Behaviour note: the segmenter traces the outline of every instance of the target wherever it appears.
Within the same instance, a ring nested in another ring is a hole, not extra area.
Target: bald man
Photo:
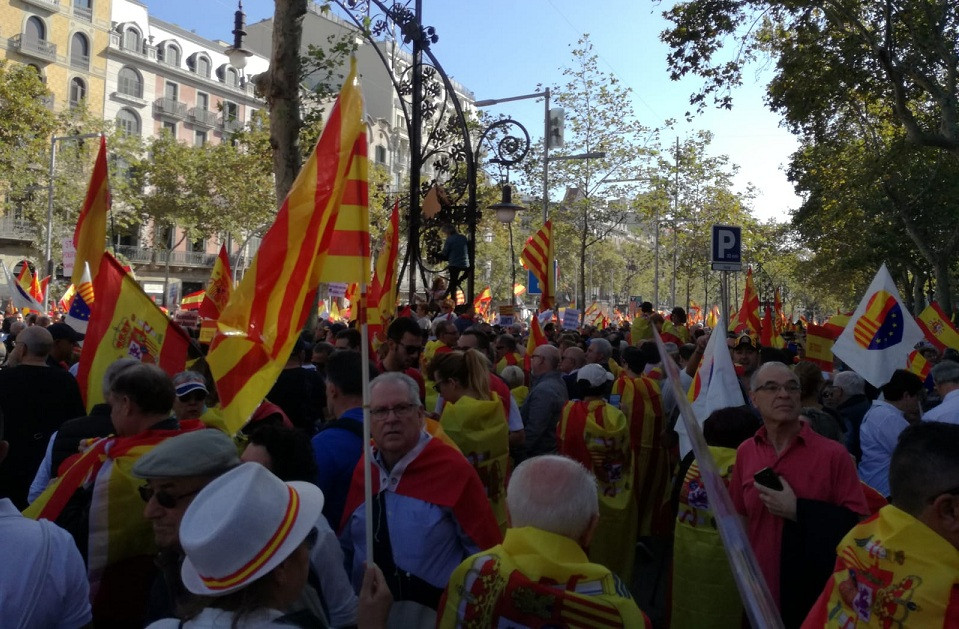
[[[556,426],[568,397],[566,385],[559,370],[560,356],[559,349],[551,345],[543,345],[536,348],[530,356],[531,386],[530,391],[520,410],[525,430],[525,445],[520,458],[527,458],[543,454],[556,452]]]

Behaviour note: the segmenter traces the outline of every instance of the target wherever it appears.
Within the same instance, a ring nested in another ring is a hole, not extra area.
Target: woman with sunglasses
[[[486,489],[492,508],[502,531],[506,530],[505,487],[509,464],[509,432],[503,401],[491,392],[488,363],[484,356],[471,348],[465,352],[455,351],[437,355],[430,364],[428,370],[435,382],[434,388],[442,397],[445,403],[440,419],[440,425],[475,468]]]

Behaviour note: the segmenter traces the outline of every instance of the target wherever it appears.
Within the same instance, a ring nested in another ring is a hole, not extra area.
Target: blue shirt
[[[362,454],[362,438],[348,430],[332,427],[321,431],[312,438],[312,445],[318,470],[317,483],[324,495],[323,513],[333,530],[339,531],[341,519],[354,470]],[[355,422],[362,429],[363,413],[361,407],[354,407],[344,412],[339,418]]]
[[[897,443],[899,435],[909,424],[900,410],[884,400],[876,400],[864,416],[860,431],[862,458],[858,468],[861,480],[885,496],[890,496],[889,477],[889,468],[891,457]]]
[[[922,417],[922,421],[935,421],[955,424],[959,424],[959,390],[953,390],[946,394],[939,405],[926,412]]]

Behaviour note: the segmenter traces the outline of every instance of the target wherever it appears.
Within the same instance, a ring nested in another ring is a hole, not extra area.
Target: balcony
[[[184,120],[187,116],[187,108],[186,104],[174,99],[163,97],[155,100],[153,106],[153,111],[155,116],[164,116],[180,120]]]
[[[157,57],[155,46],[147,44],[141,42],[140,48],[132,47],[127,44],[123,35],[115,31],[110,31],[110,42],[109,47],[126,55],[138,59],[146,59],[152,61],[156,61]]]
[[[22,219],[18,219],[13,216],[3,216],[0,220],[0,239],[8,240],[29,241],[33,240],[37,234],[37,227],[35,222]]]
[[[56,45],[44,40],[39,40],[25,37],[21,34],[17,34],[9,40],[12,48],[24,55],[47,61],[56,61]]]
[[[74,16],[80,19],[84,20],[88,22],[92,22],[93,13],[92,8],[86,7],[82,7],[74,4],[72,11]]]
[[[120,245],[115,248],[118,253],[134,264],[147,264],[165,265],[169,256],[170,266],[185,267],[191,267],[212,268],[217,254],[201,252],[173,251],[126,245]],[[2,223],[0,223],[0,236],[3,236]]]
[[[143,86],[141,81],[128,78],[120,77],[117,83],[117,90],[110,95],[112,99],[141,107],[147,104],[146,100],[142,98],[143,92]]]
[[[55,12],[59,10],[60,4],[59,0],[20,0],[25,4],[47,11]]]
[[[216,114],[208,109],[197,107],[189,109],[189,120],[195,126],[199,127],[212,128],[216,126]]]
[[[224,133],[231,133],[236,132],[242,129],[244,125],[242,121],[230,116],[222,116],[220,120],[220,125]]]
[[[90,55],[71,54],[70,63],[71,68],[77,69],[85,71],[89,70],[90,64]]]

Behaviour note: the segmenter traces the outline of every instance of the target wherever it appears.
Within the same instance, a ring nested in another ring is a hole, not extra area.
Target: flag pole
[[[374,563],[373,548],[373,533],[372,484],[371,456],[372,452],[370,422],[370,350],[368,332],[367,299],[367,284],[364,280],[359,287],[360,297],[358,305],[357,322],[360,328],[361,344],[360,350],[362,358],[361,363],[362,389],[363,431],[364,505],[365,527],[365,536],[368,567]]]

